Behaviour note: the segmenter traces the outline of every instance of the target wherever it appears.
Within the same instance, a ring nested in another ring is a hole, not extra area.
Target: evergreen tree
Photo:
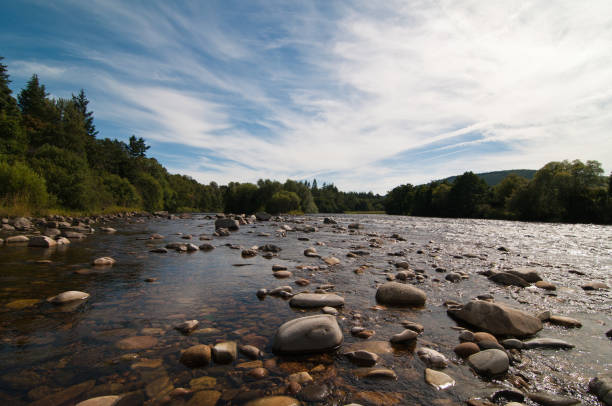
[[[18,104],[22,114],[32,116],[40,119],[44,119],[48,118],[47,112],[48,100],[47,101],[48,94],[46,91],[45,86],[40,84],[38,76],[35,73],[28,82],[25,89],[22,89],[18,97]]]
[[[18,111],[16,101],[12,95],[12,91],[8,85],[11,81],[9,80],[9,76],[7,72],[7,66],[0,62],[0,114],[4,113],[9,117],[13,117],[18,115]],[[0,60],[1,62],[4,58],[0,56]]]
[[[132,135],[129,140],[128,148],[128,152],[131,157],[136,158],[144,158],[146,155],[146,151],[151,147],[146,145],[145,141],[142,137],[136,138],[135,135]]]
[[[99,133],[96,128],[93,122],[93,112],[87,109],[89,102],[85,94],[84,89],[81,89],[78,95],[76,96],[72,93],[72,100],[75,104],[78,110],[82,115],[84,119],[84,126],[86,130],[88,135],[93,138]]]

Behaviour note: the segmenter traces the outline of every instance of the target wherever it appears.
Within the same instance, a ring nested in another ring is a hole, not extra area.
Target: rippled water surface
[[[106,224],[119,230],[113,234],[95,233],[81,241],[75,241],[68,247],[49,250],[22,246],[0,246],[0,404],[73,404],[89,397],[130,393],[134,403],[189,404],[191,395],[171,398],[167,394],[174,388],[191,388],[194,378],[209,376],[207,389],[222,393],[217,404],[240,404],[259,396],[288,393],[288,374],[309,370],[316,390],[323,391],[321,404],[462,404],[470,397],[485,396],[501,388],[515,387],[519,376],[529,391],[542,390],[579,398],[587,405],[599,403],[586,391],[590,377],[611,370],[612,342],[604,334],[612,328],[612,296],[610,291],[585,291],[580,286],[595,281],[612,285],[612,226],[540,224],[495,221],[347,215],[336,215],[340,227],[324,224],[321,216],[293,217],[243,226],[228,237],[210,237],[215,249],[209,252],[155,254],[149,250],[174,242],[192,242],[200,246],[199,235],[212,236],[215,221],[196,214],[192,219],[123,220]],[[534,314],[544,310],[576,318],[584,324],[579,330],[546,325],[537,336],[561,338],[577,346],[573,350],[526,350],[507,376],[490,382],[477,377],[452,351],[458,341],[457,323],[446,315],[445,300],[462,302],[488,292],[499,302],[504,302]],[[297,291],[312,291],[327,283],[347,301],[338,318],[345,340],[337,353],[299,357],[276,357],[270,349],[276,329],[287,320],[309,314],[319,314],[321,310],[303,311],[291,308],[286,300],[269,296],[260,301],[255,295],[256,289],[290,285]],[[258,346],[265,352],[262,360],[270,375],[255,379],[248,374],[256,365],[241,357],[234,363],[189,370],[178,361],[181,350],[198,343],[211,344],[226,340]],[[393,349],[388,343],[389,336],[402,331],[401,321],[413,320],[426,327],[417,344],[436,348],[452,361],[445,372],[456,380],[456,386],[440,392],[424,382],[424,366],[412,353],[413,348]],[[411,269],[423,271],[427,279],[417,285],[428,294],[425,309],[378,307],[375,298],[376,286],[397,272],[392,261],[409,261]],[[544,279],[558,286],[555,292],[495,285],[477,272],[527,266],[536,269]],[[378,365],[396,371],[398,380],[367,379],[341,353],[358,345],[377,350],[382,358]],[[55,307],[44,300],[66,290],[86,291],[92,297],[76,308]],[[240,249],[274,243],[283,249],[275,258],[242,258]],[[336,256],[342,263],[318,270],[297,269],[299,265],[325,265],[321,259],[304,257],[303,250],[313,245],[322,256]],[[131,351],[118,348],[117,342],[131,336],[154,336],[149,348]],[[172,327],[191,318],[200,321],[199,329],[186,337]],[[350,328],[359,322],[376,333],[367,340],[351,336]],[[449,283],[437,269],[465,272],[470,278],[457,283]],[[112,256],[118,262],[110,268],[96,269],[89,264],[100,256]],[[277,280],[272,274],[272,264],[287,265],[293,277]],[[282,225],[297,227],[314,224],[319,231],[308,233],[297,231],[279,232]],[[368,251],[368,256],[346,257],[353,250]],[[303,288],[293,282],[300,277],[311,281]],[[163,240],[148,240],[153,232],[166,236]],[[360,222],[360,230],[347,230],[347,224]],[[178,233],[193,235],[192,240],[184,240]],[[405,250],[404,257],[387,255]],[[396,232],[406,241],[390,238]]]

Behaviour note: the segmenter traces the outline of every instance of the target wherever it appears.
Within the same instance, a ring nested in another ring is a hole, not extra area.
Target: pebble
[[[477,332],[475,333],[474,334],[474,341],[478,343],[478,342],[483,341],[489,341],[497,343],[498,342],[496,338],[496,337],[491,334],[484,332]]]
[[[592,379],[589,383],[589,391],[597,396],[605,405],[610,406],[612,405],[612,373],[604,373]]]
[[[559,316],[553,315],[549,317],[547,321],[552,324],[559,325],[570,328],[578,328],[582,327],[582,326],[581,322],[573,318],[563,316]]]
[[[524,347],[523,342],[517,339],[506,339],[501,342],[501,343],[504,348],[509,349],[521,349]]]
[[[290,306],[294,307],[303,308],[312,308],[329,306],[334,307],[344,306],[344,298],[338,295],[331,293],[318,294],[310,293],[301,293],[294,296],[290,301]]]
[[[80,301],[88,299],[91,296],[87,293],[79,291],[67,291],[59,294],[46,300],[54,304],[63,304],[76,301]]]
[[[474,354],[480,351],[480,348],[476,343],[472,342],[464,342],[454,347],[454,351],[459,357],[463,357],[464,358]]]
[[[448,364],[448,359],[444,355],[437,351],[426,347],[422,347],[417,350],[416,354],[422,362],[431,367],[438,368],[445,368]]]
[[[543,281],[537,281],[535,284],[536,287],[545,290],[554,291],[556,290],[556,286],[553,284],[549,282]]]
[[[388,282],[378,287],[376,294],[376,300],[381,303],[390,305],[409,306],[423,306],[426,300],[426,296],[425,292],[411,285],[394,282]]]
[[[194,330],[198,327],[199,323],[197,320],[188,320],[174,327],[177,330],[184,334],[188,334]]]
[[[360,366],[365,366],[369,367],[374,365],[379,361],[379,356],[373,352],[361,350],[354,351],[348,352],[344,354],[354,363]]]
[[[260,299],[265,297],[268,293],[267,289],[263,288],[257,290],[256,295]]]
[[[237,346],[236,342],[230,341],[216,344],[212,349],[213,358],[216,363],[223,364],[227,364],[232,362],[237,359]]]
[[[341,262],[340,261],[338,258],[331,256],[333,257],[329,257],[323,258],[323,260],[326,264],[330,266],[337,265]]]
[[[366,379],[367,378],[376,378],[393,379],[397,379],[397,375],[393,370],[385,368],[377,368],[369,371],[365,374]]]
[[[394,335],[390,338],[390,342],[391,342],[395,344],[403,344],[409,342],[413,342],[417,339],[418,335],[418,333],[412,330],[408,329],[407,329],[402,332]]]
[[[275,271],[277,272],[273,272],[274,277],[281,279],[288,278],[292,276],[292,273],[289,271]]]
[[[215,247],[212,245],[208,243],[204,243],[199,246],[199,250],[206,252],[214,250]]]
[[[300,371],[302,372],[297,372],[289,375],[287,379],[291,382],[295,382],[299,384],[303,384],[308,383],[313,381],[312,377],[309,373],[305,371]]]
[[[239,348],[240,353],[251,359],[255,359],[260,358],[263,354],[263,352],[258,348],[252,345],[240,345]]]
[[[50,238],[46,236],[34,236],[29,239],[28,243],[28,247],[37,247],[48,248],[53,247],[57,245],[57,242],[51,238]]]
[[[569,343],[563,340],[551,338],[537,338],[522,342],[525,349],[546,348],[559,349],[557,348],[564,349],[570,349],[575,347],[575,345]]]
[[[339,311],[333,307],[327,306],[326,306],[322,308],[322,312],[326,314],[334,315],[338,315],[339,313]]]
[[[92,265],[97,266],[111,266],[115,264],[116,262],[113,258],[109,257],[102,257],[95,259],[92,263]]]
[[[582,289],[587,291],[598,290],[607,290],[610,288],[605,283],[597,282],[592,282],[586,284],[582,286]]]
[[[413,321],[410,321],[406,320],[401,322],[402,326],[407,329],[412,330],[420,334],[424,331],[424,326],[420,324]]]
[[[425,368],[425,381],[439,390],[443,390],[455,385],[455,380],[445,373],[428,368]]]

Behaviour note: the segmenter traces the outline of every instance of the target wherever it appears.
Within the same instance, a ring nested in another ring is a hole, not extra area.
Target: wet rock
[[[281,271],[288,270],[287,266],[274,264],[272,267],[272,271]]]
[[[188,334],[190,333],[198,327],[199,323],[197,320],[187,320],[189,321],[185,321],[174,327],[175,329],[184,334]]]
[[[213,390],[206,390],[200,391],[195,393],[191,399],[187,402],[186,406],[215,406],[220,398],[221,396],[221,392]]]
[[[269,291],[268,294],[272,296],[282,296],[282,292],[291,294],[293,290],[291,286],[285,286],[287,285],[283,286],[277,287]]]
[[[496,273],[489,277],[489,280],[502,285],[508,286],[512,286],[525,287],[529,286],[529,283],[519,276],[511,273],[505,272]]]
[[[265,298],[265,297],[268,293],[267,289],[263,288],[259,289],[258,289],[256,293],[256,296],[261,299]]]
[[[207,345],[195,345],[186,349],[181,355],[180,362],[186,366],[191,368],[195,368],[207,366],[210,362],[212,357],[211,348]]]
[[[6,244],[21,244],[30,242],[28,237],[23,235],[18,235],[20,236],[11,236],[6,238],[5,241]]]
[[[189,252],[195,252],[199,250],[198,246],[195,246],[197,245],[190,243],[188,243],[184,245],[188,253]]]
[[[46,236],[34,236],[29,239],[28,244],[29,247],[37,247],[48,248],[53,247],[57,245],[57,242],[51,238],[50,238]]]
[[[506,373],[509,367],[509,359],[506,353],[503,351],[495,349],[490,349],[488,350],[481,351],[468,357],[468,363],[478,374],[486,376],[494,376]]]
[[[72,302],[85,300],[89,298],[90,296],[88,293],[79,291],[67,291],[59,294],[48,299],[47,300],[51,303],[59,305]]]
[[[241,256],[244,258],[249,258],[257,256],[257,251],[256,251],[253,249],[246,249],[241,252]]]
[[[549,282],[545,281],[539,281],[535,283],[535,285],[536,287],[541,289],[550,291],[554,291],[556,290],[556,286],[553,284]]]
[[[333,257],[329,257],[323,258],[323,260],[327,265],[332,266],[337,265],[341,262],[340,261],[338,258],[331,256]]]
[[[30,403],[30,405],[37,406],[59,406],[67,403],[77,398],[86,392],[92,389],[95,385],[95,380],[89,380],[72,386],[59,392],[53,394],[43,398],[37,401]]]
[[[421,361],[430,367],[437,368],[445,368],[448,364],[448,359],[444,355],[437,351],[430,348],[425,347],[421,347],[415,352]]]
[[[452,316],[460,320],[497,335],[511,335],[519,337],[533,335],[542,329],[542,322],[537,318],[527,314],[519,310],[502,304],[492,303],[486,301],[476,300],[466,304],[460,309],[449,309],[447,312]]]
[[[212,245],[208,243],[204,243],[199,246],[199,250],[206,252],[214,250],[215,247]]]
[[[484,332],[478,332],[474,333],[474,341],[478,343],[478,342],[485,341],[489,341],[497,343],[497,339],[492,335],[488,333]]]
[[[220,218],[216,220],[215,221],[215,230],[224,229],[230,230],[231,231],[235,231],[239,230],[239,221],[228,218]]]
[[[337,221],[334,219],[333,218],[325,217],[323,221],[325,225],[326,224],[337,224]]]
[[[365,339],[369,339],[371,337],[375,334],[375,331],[373,330],[361,329],[360,330],[354,333],[353,335],[357,336],[357,337]]]
[[[320,256],[317,252],[316,248],[312,247],[310,247],[304,250],[304,255],[308,257],[320,257]]]
[[[363,350],[354,351],[348,352],[344,354],[354,363],[360,366],[370,367],[375,365],[379,359],[379,356],[375,353]]]
[[[379,406],[383,406],[396,405],[401,403],[404,396],[400,393],[394,393],[375,391],[362,391],[354,394],[353,400],[358,402],[362,402],[367,405]]]
[[[406,320],[401,322],[402,326],[407,329],[412,330],[420,334],[424,331],[424,326],[418,323],[413,321]]]
[[[570,349],[575,347],[575,345],[571,344],[559,339],[549,338],[537,338],[522,342],[525,349],[547,348],[556,349]]]
[[[545,406],[568,406],[578,404],[581,402],[579,400],[550,393],[542,392],[537,392],[535,393],[528,393],[527,396],[530,400]]]
[[[288,376],[288,380],[291,382],[295,382],[301,385],[306,383],[313,382],[313,378],[312,377],[308,372],[304,371],[300,371],[292,374]]]
[[[266,244],[260,247],[259,246],[259,250],[265,252],[278,253],[282,250],[281,247],[278,246],[273,244]]]
[[[459,336],[459,341],[462,342],[474,342],[476,341],[474,333],[468,330],[465,330],[461,332]]]
[[[218,230],[217,228],[214,234],[215,236],[224,237],[230,236],[230,231],[226,228],[219,228]]]
[[[154,253],[168,253],[168,250],[165,248],[161,247],[150,250],[149,252]]]
[[[548,321],[551,316],[551,312],[548,310],[544,311],[543,311],[537,314],[536,317],[542,321]]]
[[[339,306],[343,306],[345,301],[343,297],[331,293],[321,294],[305,293],[301,293],[294,296],[290,301],[290,306],[294,307],[303,308],[312,308],[328,306],[334,307]]]
[[[343,336],[335,317],[330,315],[315,315],[294,319],[287,322],[280,326],[274,338],[273,351],[279,353],[302,353],[321,352],[337,348],[343,342]]]
[[[92,398],[78,403],[77,402],[76,406],[113,406],[117,404],[121,397],[116,395],[112,395],[108,396],[104,396]]]
[[[265,397],[249,401],[245,406],[299,406],[302,404],[298,400],[287,396],[268,396],[270,397]]]
[[[397,375],[393,370],[385,368],[376,368],[370,370],[366,372],[365,377],[368,378],[374,378],[393,379],[397,379]]]
[[[272,217],[272,215],[268,213],[264,212],[258,212],[255,214],[256,220],[261,221],[269,221]]]
[[[554,315],[549,317],[547,321],[551,323],[552,324],[559,325],[570,328],[578,328],[582,327],[582,326],[581,322],[575,319],[569,317],[561,316],[556,316]]]
[[[352,229],[354,230],[362,228],[362,226],[358,223],[352,223],[348,225],[348,229]]]
[[[232,362],[236,360],[237,356],[237,346],[236,342],[229,341],[216,344],[212,349],[213,358],[216,363],[223,364],[227,364]]]
[[[445,373],[428,368],[425,368],[425,381],[437,389],[442,390],[446,389],[455,385],[455,380]]]
[[[598,397],[598,399],[608,406],[612,406],[612,373],[606,373],[598,376],[592,379],[589,383],[589,391]]]
[[[59,239],[58,237],[56,241],[57,245],[69,245],[71,243],[69,239],[64,237],[60,237]]]
[[[466,404],[469,406],[496,406],[495,404],[485,399],[473,398],[471,398],[467,400]]]
[[[610,288],[605,283],[599,282],[592,282],[586,284],[582,286],[582,289],[586,291],[599,290],[607,290]]]
[[[20,217],[15,219],[12,221],[12,226],[16,229],[21,231],[28,230],[33,228],[32,222],[28,219],[24,217]]]
[[[334,315],[335,316],[339,314],[339,311],[333,307],[327,306],[326,306],[322,308],[322,312],[326,314]]]
[[[113,258],[109,257],[102,257],[95,259],[92,263],[92,265],[97,266],[110,266],[114,265],[116,261]]]
[[[518,390],[512,389],[503,389],[496,392],[489,397],[494,402],[506,401],[523,402],[525,397],[523,393]]]
[[[484,341],[478,341],[477,344],[481,351],[484,350],[492,349],[505,350],[505,348],[496,341],[482,340]]]
[[[292,276],[292,273],[289,271],[275,271],[277,272],[273,272],[274,277],[281,279],[288,278]]]
[[[464,358],[474,354],[480,351],[480,347],[475,343],[471,342],[465,342],[458,345],[454,348],[454,352],[460,357]]]
[[[393,335],[390,339],[390,343],[391,342],[395,344],[404,344],[410,342],[410,343],[414,342],[417,338],[418,337],[418,333],[412,330],[408,329],[407,329],[402,332],[398,334]]]
[[[192,390],[197,391],[209,389],[213,389],[217,382],[214,377],[206,376],[201,377],[190,380],[189,385]]]
[[[18,299],[20,300],[15,300],[5,304],[5,307],[15,310],[19,310],[36,305],[41,301],[37,299]]]
[[[426,296],[425,292],[411,285],[403,284],[395,282],[389,282],[382,285],[377,289],[376,296],[376,300],[381,303],[390,305],[409,306],[423,306],[426,300]]]
[[[508,271],[507,272],[515,275],[530,283],[535,283],[542,280],[539,274],[534,269],[528,268],[516,268]]]
[[[300,286],[306,286],[310,284],[310,281],[308,279],[300,278],[296,280],[295,279],[295,283]]]
[[[153,347],[158,344],[158,339],[154,337],[145,335],[143,336],[134,336],[123,339],[119,341],[114,345],[121,350],[127,350],[131,351],[147,349]]]
[[[255,359],[259,358],[263,356],[263,352],[258,348],[254,346],[250,345],[243,345],[239,346],[239,352],[247,357],[251,359]]]
[[[445,279],[451,282],[455,283],[461,281],[462,277],[461,275],[455,272],[451,272],[445,276]]]
[[[155,240],[159,239],[163,239],[165,237],[157,233],[155,233],[153,234],[148,238]]]
[[[501,342],[501,343],[504,348],[509,349],[522,349],[523,347],[523,342],[517,339],[506,339]]]
[[[611,339],[612,339],[612,329],[608,330],[606,333],[606,337],[607,337]]]

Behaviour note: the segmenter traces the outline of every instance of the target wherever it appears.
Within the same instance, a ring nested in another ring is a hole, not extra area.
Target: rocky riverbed
[[[612,292],[612,226],[536,224],[514,222],[354,215],[285,217],[245,216],[218,219],[213,215],[168,216],[162,213],[156,216],[130,216],[81,219],[3,219],[0,254],[0,403],[10,405],[155,405],[413,405],[612,405]]]

